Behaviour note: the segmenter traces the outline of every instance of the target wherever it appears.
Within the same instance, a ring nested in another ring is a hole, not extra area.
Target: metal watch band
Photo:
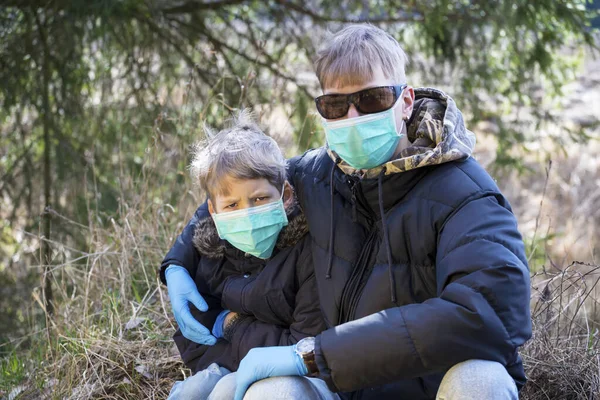
[[[304,364],[306,368],[308,376],[316,376],[319,372],[318,367],[316,363],[314,350],[315,348],[315,337],[307,337],[302,339],[296,344],[295,348],[295,352],[301,357]]]

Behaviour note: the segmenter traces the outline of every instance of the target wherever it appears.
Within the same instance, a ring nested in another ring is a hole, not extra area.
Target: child
[[[207,145],[197,147],[191,166],[193,177],[207,194],[210,216],[197,222],[193,242],[201,257],[194,279],[199,291],[209,307],[207,313],[192,309],[193,316],[217,338],[215,345],[197,344],[185,338],[178,329],[174,339],[185,363],[196,375],[174,385],[169,399],[196,399],[233,397],[234,387],[224,387],[223,381],[214,389],[221,377],[237,369],[242,358],[254,347],[291,345],[308,336],[313,336],[325,329],[319,305],[306,219],[296,201],[292,187],[286,180],[285,160],[275,141],[263,133],[250,119],[248,113],[242,112],[230,127],[209,138]],[[172,272],[178,273],[179,266],[170,266],[165,273],[168,282]],[[234,385],[234,378],[229,385]]]

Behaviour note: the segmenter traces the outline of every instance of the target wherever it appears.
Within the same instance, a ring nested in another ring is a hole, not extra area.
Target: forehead
[[[222,200],[226,200],[229,198],[244,198],[260,194],[272,194],[276,192],[278,193],[278,189],[265,178],[251,179],[239,179],[228,175],[218,181],[214,195],[216,201]]]
[[[370,76],[358,76],[358,74],[349,74],[331,79],[323,88],[323,94],[344,94],[353,93],[371,87],[392,85],[396,83],[392,78],[386,77],[381,67],[377,65],[378,66],[373,67]]]

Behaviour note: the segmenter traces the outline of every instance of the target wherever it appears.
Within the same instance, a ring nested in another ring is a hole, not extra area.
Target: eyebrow
[[[265,191],[261,189],[251,193],[250,197],[254,198],[255,197],[268,197],[273,195],[267,191]]]
[[[223,196],[225,197],[221,197],[218,201],[221,203],[229,203],[238,202],[240,199],[237,197],[227,196]]]

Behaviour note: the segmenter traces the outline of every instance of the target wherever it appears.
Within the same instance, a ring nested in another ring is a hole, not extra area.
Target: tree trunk
[[[42,262],[44,266],[43,283],[43,287],[44,301],[47,315],[51,316],[54,311],[51,271],[51,248],[49,243],[51,231],[51,216],[48,210],[51,204],[51,157],[50,152],[52,147],[50,134],[51,124],[51,114],[49,94],[50,76],[50,67],[49,62],[50,58],[46,32],[38,14],[34,11],[41,41],[44,49],[42,69],[43,69],[42,98],[43,127],[44,141],[44,212],[42,213],[43,223],[43,233],[44,239],[41,244],[41,248]]]

